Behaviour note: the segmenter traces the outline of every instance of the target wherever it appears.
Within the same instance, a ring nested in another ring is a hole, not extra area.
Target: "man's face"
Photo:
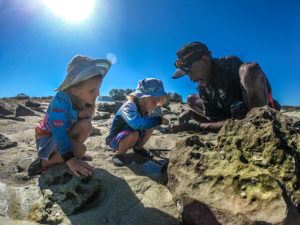
[[[101,85],[102,81],[102,78],[100,78],[94,77],[96,78],[92,78],[85,81],[84,82],[82,86],[76,87],[72,89],[72,93],[85,103],[94,104],[95,104],[95,102],[98,95],[99,97],[99,89]]]
[[[196,60],[192,65],[188,73],[188,75],[191,81],[196,82],[197,82],[199,86],[208,86],[211,76],[211,60],[209,56],[204,55],[201,59]]]

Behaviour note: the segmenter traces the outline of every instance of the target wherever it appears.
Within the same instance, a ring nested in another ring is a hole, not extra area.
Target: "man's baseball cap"
[[[190,68],[195,61],[199,59],[204,55],[211,55],[211,53],[205,44],[200,42],[192,42],[190,43],[185,45],[180,49],[176,52],[178,59],[175,63],[175,66],[177,69],[174,73],[172,77],[174,79],[176,79],[183,76],[189,72]]]

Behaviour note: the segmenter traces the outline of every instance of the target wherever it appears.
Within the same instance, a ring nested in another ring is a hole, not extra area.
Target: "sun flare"
[[[95,6],[95,0],[43,0],[43,1],[49,9],[50,9],[58,16],[69,22],[79,22],[83,21],[89,17],[92,13],[93,10]]]

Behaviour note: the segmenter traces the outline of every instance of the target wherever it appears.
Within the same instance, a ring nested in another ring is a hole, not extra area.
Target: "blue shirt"
[[[68,132],[72,127],[78,120],[78,111],[73,108],[71,99],[70,95],[65,92],[59,91],[51,101],[48,107],[44,118],[39,127],[41,129],[50,134],[54,137],[57,144],[57,148],[58,152],[62,155],[71,151],[71,142],[69,137]]]
[[[112,138],[119,132],[123,130],[131,130],[133,131],[149,129],[161,124],[162,122],[162,118],[157,116],[147,116],[146,114],[144,117],[138,109],[138,107],[136,103],[132,101],[126,101],[117,112],[113,120],[109,135],[108,136],[105,143],[109,143],[111,139]]]

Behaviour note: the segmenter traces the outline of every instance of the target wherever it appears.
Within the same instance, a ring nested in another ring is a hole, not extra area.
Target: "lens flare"
[[[95,6],[95,0],[42,0],[46,5],[49,9],[50,9],[58,16],[69,22],[80,22],[86,19],[91,15],[93,10]]]
[[[108,53],[106,57],[106,59],[110,61],[112,64],[116,64],[117,60],[117,59],[116,55],[112,53]]]

